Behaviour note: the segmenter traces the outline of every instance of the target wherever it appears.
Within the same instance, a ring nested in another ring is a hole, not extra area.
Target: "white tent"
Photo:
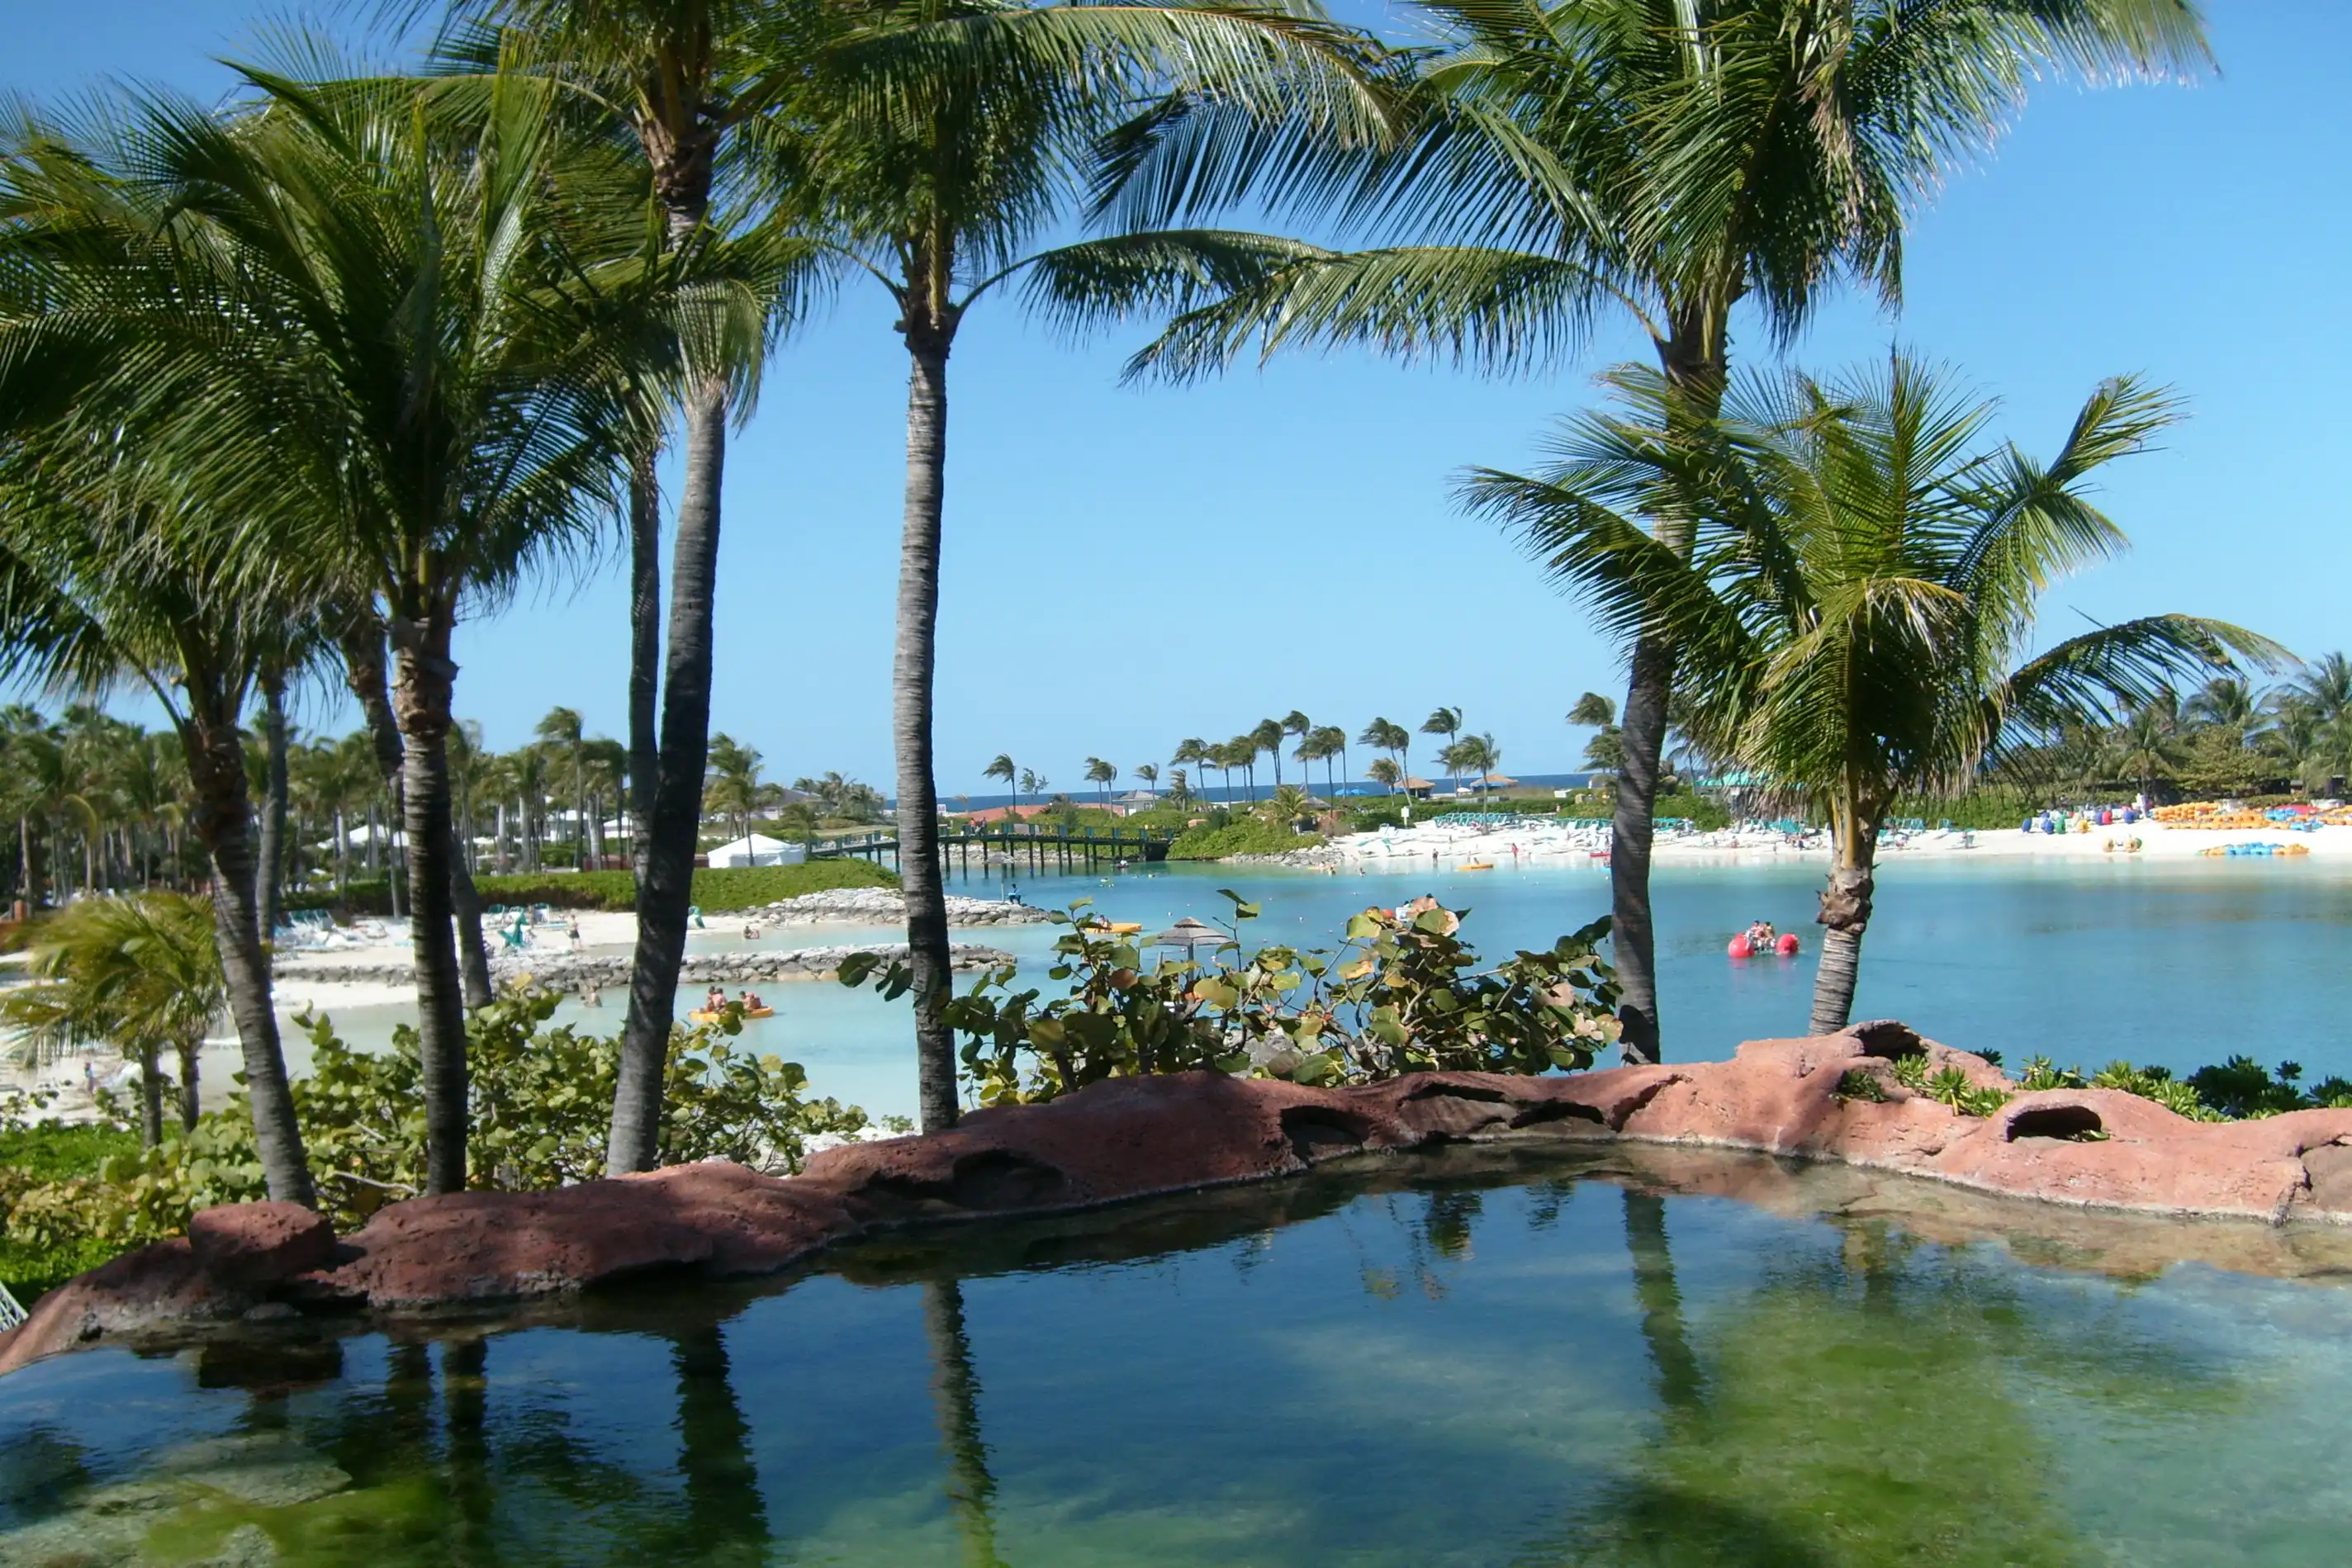
[[[795,864],[806,860],[805,845],[782,841],[756,834],[713,848],[708,854],[708,864],[713,868]]]

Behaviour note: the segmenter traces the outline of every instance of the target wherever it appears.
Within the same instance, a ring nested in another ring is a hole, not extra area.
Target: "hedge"
[[[842,857],[785,866],[696,869],[691,901],[708,914],[742,911],[809,893],[837,889],[898,886],[897,874],[864,859]],[[543,904],[557,908],[629,912],[635,904],[635,873],[623,871],[477,876],[476,886],[484,906]],[[384,879],[353,880],[341,894],[330,891],[290,893],[285,903],[289,909],[331,909],[341,914],[387,915],[390,895]]]
[[[1296,834],[1286,827],[1268,823],[1257,819],[1243,818],[1220,828],[1192,829],[1176,840],[1168,852],[1168,859],[1180,861],[1215,860],[1239,854],[1272,854],[1316,847],[1324,841],[1320,834]]]

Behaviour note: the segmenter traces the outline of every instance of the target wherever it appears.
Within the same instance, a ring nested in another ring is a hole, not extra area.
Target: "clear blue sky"
[[[1463,465],[1521,463],[1549,420],[1591,400],[1591,372],[1643,347],[1621,333],[1547,377],[1501,385],[1353,356],[1292,360],[1186,390],[1119,388],[1115,374],[1141,328],[1077,349],[1023,324],[1008,298],[976,310],[955,354],[939,706],[940,787],[978,791],[987,758],[1003,751],[1075,788],[1087,756],[1159,763],[1184,735],[1221,738],[1293,706],[1355,731],[1376,712],[1413,725],[1437,704],[1462,705],[1519,775],[1572,768],[1582,739],[1560,717],[1580,690],[1620,687],[1616,659],[1495,533],[1450,509],[1448,476]],[[2344,482],[2328,458],[2351,420],[2343,284],[2352,221],[2333,191],[2352,157],[2352,116],[2337,68],[2352,48],[2352,8],[2339,0],[2210,0],[2221,76],[2191,89],[2046,87],[1995,157],[1955,180],[1913,228],[1902,316],[1852,297],[1830,308],[1791,357],[1820,371],[1882,353],[1895,337],[2006,399],[2005,434],[2046,453],[2099,377],[2135,371],[2178,388],[2194,412],[2163,450],[2118,467],[2105,498],[2138,546],[2129,559],[2059,589],[2048,629],[2168,609],[2225,616],[2311,654],[2344,644],[2352,550]],[[764,751],[772,777],[838,768],[889,788],[887,692],[901,471],[905,361],[879,293],[850,293],[773,366],[760,410],[730,455],[715,725]],[[508,747],[556,702],[616,736],[624,727],[625,632],[617,558],[589,581],[554,584],[460,635],[459,708]],[[41,98],[86,89],[109,73],[214,92],[255,8],[239,0],[11,0],[0,88]],[[342,728],[349,717],[313,699],[310,720]],[[1756,365],[1769,347],[1752,332],[1735,352]]]

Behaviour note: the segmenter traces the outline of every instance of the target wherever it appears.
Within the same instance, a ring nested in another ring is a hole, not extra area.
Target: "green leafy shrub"
[[[1286,825],[1270,823],[1255,817],[1239,817],[1222,827],[1192,829],[1181,835],[1170,847],[1168,859],[1182,861],[1209,861],[1244,854],[1274,854],[1318,846],[1324,841],[1320,834],[1295,832]]]
[[[0,1167],[0,1245],[30,1260],[47,1260],[51,1283],[123,1249],[183,1232],[195,1209],[262,1197],[265,1190],[247,1103],[233,1094],[225,1106],[153,1150],[89,1140],[95,1161],[52,1160],[36,1178]],[[544,1027],[558,999],[547,993],[514,989],[467,1019],[473,1186],[540,1191],[600,1176],[617,1071],[618,1040]],[[404,1027],[383,1054],[353,1052],[334,1035],[331,1020],[305,1014],[298,1021],[312,1039],[314,1071],[291,1085],[321,1206],[341,1231],[355,1228],[384,1204],[422,1190],[425,1108],[415,1032]],[[730,1043],[740,1023],[731,1013],[717,1024],[675,1032],[668,1063],[657,1155],[666,1165],[718,1157],[779,1173],[797,1169],[811,1135],[861,1132],[868,1120],[858,1108],[806,1097],[803,1069],[773,1056],[751,1057]],[[42,1146],[65,1147],[64,1129],[37,1129]]]
[[[1884,1103],[1888,1098],[1883,1086],[1874,1073],[1864,1069],[1851,1069],[1843,1073],[1835,1091],[1837,1097]]]
[[[1106,1078],[1204,1068],[1313,1083],[1365,1082],[1417,1071],[1485,1071],[1534,1073],[1589,1066],[1598,1050],[1617,1038],[1614,975],[1597,951],[1607,920],[1486,968],[1459,936],[1460,917],[1425,896],[1398,910],[1369,909],[1352,918],[1336,953],[1272,946],[1244,954],[1239,932],[1258,908],[1223,889],[1234,910],[1229,939],[1206,964],[1192,958],[1146,965],[1137,944],[1078,905],[1055,916],[1066,927],[1049,978],[1068,984],[1068,993],[1045,1002],[1037,989],[1013,990],[1017,967],[999,969],[948,1007],[949,1025],[967,1040],[961,1056],[985,1104],[1044,1101]],[[845,985],[873,983],[888,998],[903,995],[911,982],[905,967],[860,954],[840,968]]]
[[[898,886],[897,874],[873,862],[855,857],[840,857],[786,866],[698,868],[693,873],[692,901],[707,914],[737,912],[814,892],[848,888]],[[631,872],[622,871],[478,876],[475,885],[484,906],[543,904],[557,908],[627,912],[635,908],[635,877]],[[353,881],[343,894],[311,892],[289,894],[289,909],[332,909],[381,915],[389,914],[389,889],[384,879]]]

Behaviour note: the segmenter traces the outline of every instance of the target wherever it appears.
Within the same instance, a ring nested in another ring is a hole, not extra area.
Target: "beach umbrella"
[[[1226,933],[1213,926],[1189,917],[1183,917],[1169,929],[1150,937],[1148,945],[1158,947],[1183,947],[1189,952],[1201,946],[1220,946],[1230,940]]]

